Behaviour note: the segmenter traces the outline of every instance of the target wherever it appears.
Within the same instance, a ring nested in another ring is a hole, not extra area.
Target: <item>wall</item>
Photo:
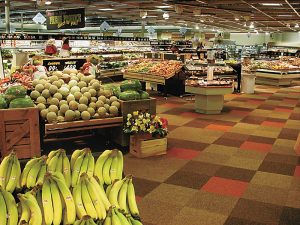
[[[235,41],[237,45],[261,45],[269,41],[270,37],[267,36],[263,33],[257,34],[253,33],[252,32],[250,37],[249,38],[247,33],[231,33],[230,36],[230,40]]]

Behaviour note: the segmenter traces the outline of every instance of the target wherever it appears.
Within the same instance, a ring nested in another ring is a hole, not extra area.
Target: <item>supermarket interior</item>
[[[300,225],[300,0],[112,0],[73,0],[69,2],[58,0],[0,0],[0,225],[240,225]]]

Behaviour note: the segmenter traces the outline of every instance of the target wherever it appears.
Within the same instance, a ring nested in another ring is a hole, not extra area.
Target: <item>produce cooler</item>
[[[299,79],[300,77],[300,70],[273,70],[261,69],[257,69],[256,74],[256,84],[262,84],[278,86],[290,86],[293,80],[295,79]]]

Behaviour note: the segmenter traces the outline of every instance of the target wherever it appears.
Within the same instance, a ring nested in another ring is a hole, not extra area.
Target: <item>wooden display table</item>
[[[295,79],[296,79],[300,78],[300,71],[276,71],[260,69],[256,71],[256,84],[262,84],[278,86],[290,86],[292,81]]]
[[[169,75],[171,76],[166,77],[160,76],[150,74],[136,73],[130,72],[126,72],[123,74],[123,78],[126,79],[133,79],[138,80],[144,82],[148,82],[152,83],[165,85],[166,84],[166,80],[174,76],[175,74],[176,73]]]
[[[224,102],[224,95],[232,93],[233,90],[231,86],[229,87],[221,87],[223,86],[218,87],[214,86],[205,87],[201,87],[185,86],[185,91],[190,93],[195,94],[195,108],[196,112],[206,114],[220,114],[223,108]]]

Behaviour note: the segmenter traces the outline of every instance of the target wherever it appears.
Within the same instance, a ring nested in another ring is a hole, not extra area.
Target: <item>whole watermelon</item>
[[[34,107],[34,103],[33,102],[30,98],[24,97],[22,98],[17,98],[11,101],[9,105],[9,108],[23,108]]]
[[[6,109],[8,107],[7,104],[7,103],[3,95],[0,95],[0,109]]]
[[[140,94],[140,98],[143,99],[149,99],[149,95],[148,92],[144,91],[143,90]]]
[[[125,92],[121,92],[119,95],[119,99],[124,100],[122,101],[136,100],[140,99],[140,94],[136,91],[123,91]]]
[[[140,91],[142,90],[142,86],[140,81],[136,80],[126,80],[121,83],[120,88],[122,92],[127,91],[131,91],[129,90],[136,91]]]
[[[12,86],[7,89],[5,93],[5,97],[9,103],[11,101],[14,99],[19,98],[23,98],[25,97],[27,93],[27,89],[24,86],[20,85],[16,85],[18,86]]]

